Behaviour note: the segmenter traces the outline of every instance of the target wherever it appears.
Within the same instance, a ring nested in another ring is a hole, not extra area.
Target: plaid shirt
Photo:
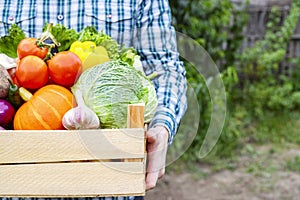
[[[159,75],[153,80],[156,90],[159,104],[155,115],[150,126],[161,125],[165,126],[168,130],[170,134],[169,143],[171,143],[176,132],[180,120],[186,109],[186,88],[185,71],[177,52],[175,32],[171,24],[171,15],[168,0],[67,0],[5,0],[0,2],[0,36],[5,35],[11,24],[15,23],[21,27],[28,37],[38,37],[45,22],[52,22],[53,24],[60,23],[79,32],[83,27],[91,25],[97,27],[98,30],[102,30],[123,45],[128,46],[132,46],[137,49],[142,61],[146,75],[151,74],[156,71]]]

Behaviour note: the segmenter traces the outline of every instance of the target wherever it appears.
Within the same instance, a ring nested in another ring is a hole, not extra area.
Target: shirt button
[[[13,21],[14,20],[14,16],[9,16],[8,19],[9,21]]]
[[[63,20],[64,18],[64,16],[62,15],[58,15],[57,18],[59,20]]]
[[[15,23],[15,17],[13,16],[9,16],[8,19],[8,24],[12,24]]]
[[[107,18],[110,18],[111,20],[112,16],[110,13],[108,16],[107,14]]]

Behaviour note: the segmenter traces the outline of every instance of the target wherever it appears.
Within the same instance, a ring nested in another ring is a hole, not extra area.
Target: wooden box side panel
[[[45,164],[7,165],[0,165],[0,196],[7,197],[85,197],[108,196],[121,196],[144,195],[145,191],[145,183],[144,164],[141,162],[109,162],[105,163],[97,162],[88,162],[84,163],[67,163]]]
[[[144,158],[145,151],[144,134],[144,129],[140,128],[134,129],[116,129],[94,130],[72,131],[0,131],[0,164],[15,163],[55,162],[65,161],[115,159],[138,158]]]

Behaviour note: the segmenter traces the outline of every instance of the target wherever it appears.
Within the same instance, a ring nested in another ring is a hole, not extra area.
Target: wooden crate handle
[[[139,104],[130,104],[128,105],[127,122],[127,128],[144,128],[144,112],[145,104],[143,103]]]
[[[139,103],[141,104],[130,104],[128,105],[127,120],[127,128],[144,128],[144,112],[145,104],[143,103]],[[132,159],[128,158],[130,159],[124,159],[125,162],[141,162],[145,161],[146,158],[142,159],[138,158],[134,159]],[[145,144],[145,147],[144,152],[146,152],[146,139],[144,140]],[[145,172],[145,167],[144,170]],[[145,155],[146,157],[146,154]],[[144,187],[145,189],[145,186]]]

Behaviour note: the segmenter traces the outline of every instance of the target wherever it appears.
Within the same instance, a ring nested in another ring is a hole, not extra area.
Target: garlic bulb
[[[4,67],[6,69],[10,69],[16,67],[17,67],[17,59],[15,59],[11,58],[6,55],[2,53],[0,55],[0,66]]]
[[[62,122],[63,126],[67,129],[72,130],[95,129],[100,128],[100,122],[98,117],[91,109],[86,106],[83,100],[82,94],[80,90],[75,91],[75,96],[78,106],[67,111],[63,117]]]

